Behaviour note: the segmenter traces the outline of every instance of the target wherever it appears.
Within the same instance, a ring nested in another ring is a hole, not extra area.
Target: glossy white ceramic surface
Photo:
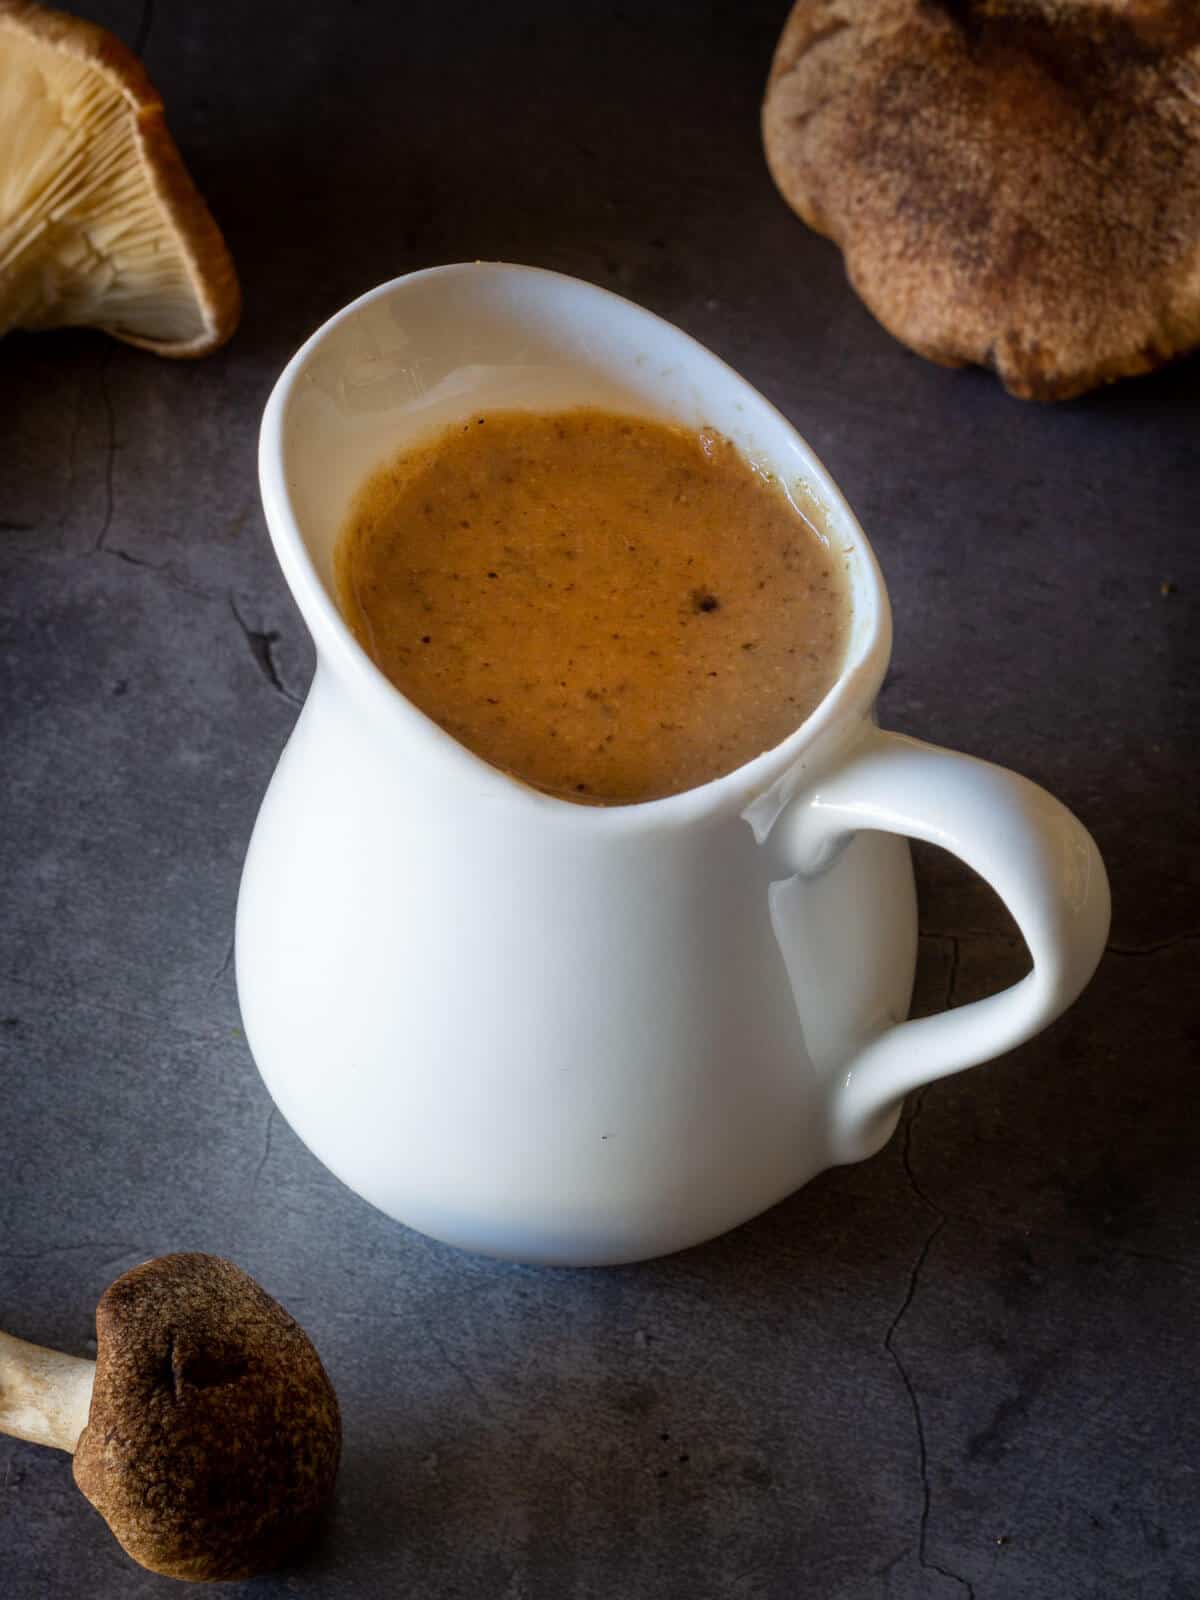
[[[538,1262],[585,1264],[639,1259],[696,1243],[750,1218],[830,1164],[868,1156],[888,1138],[909,1089],[1019,1045],[1070,1003],[1093,971],[1108,931],[1108,888],[1098,853],[1081,824],[1045,792],[1004,770],[877,730],[872,712],[891,648],[888,603],[872,553],[838,490],[795,430],[735,373],[676,328],[601,289],[538,269],[472,263],[415,273],[364,296],[320,329],[286,368],[267,405],[260,444],[261,488],[275,551],[317,646],[315,681],[264,801],[246,860],[236,922],[238,991],[251,1050],[283,1114],[318,1157],[359,1193],[402,1222],[466,1248]],[[783,481],[815,499],[850,572],[855,619],[844,671],[823,704],[785,743],[717,782],[661,801],[615,809],[578,806],[534,792],[479,761],[417,711],[381,676],[344,627],[332,597],[331,552],[351,496],[373,467],[434,427],[494,407],[550,408],[588,402],[720,429]],[[1031,948],[1032,972],[1009,991],[940,1016],[906,1023],[917,944],[915,902],[906,834],[944,844],[985,876],[1008,904]]]

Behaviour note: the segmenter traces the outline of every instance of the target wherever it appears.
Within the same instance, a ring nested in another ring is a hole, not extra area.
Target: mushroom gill
[[[0,331],[86,324],[165,356],[201,356],[224,342],[235,328],[241,304],[236,275],[221,234],[197,191],[166,128],[162,103],[136,57],[102,28],[21,0],[0,0]]]

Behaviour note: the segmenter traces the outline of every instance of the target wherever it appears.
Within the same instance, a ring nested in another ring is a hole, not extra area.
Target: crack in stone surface
[[[270,1158],[273,1134],[277,1113],[277,1107],[272,1103],[266,1120],[263,1147],[252,1180],[250,1190],[250,1200],[252,1201],[256,1195],[263,1173]]]
[[[253,660],[268,684],[292,706],[298,709],[302,703],[300,697],[287,687],[282,680],[275,661],[273,647],[281,639],[278,630],[253,629],[240,614],[234,594],[230,591],[229,598],[230,610],[248,644]]]
[[[114,490],[115,460],[117,448],[115,414],[108,378],[108,370],[112,353],[106,352],[100,364],[98,380],[101,400],[106,419],[105,506],[104,518],[93,547],[94,551],[102,551],[110,529],[114,512],[115,498]]]
[[[142,57],[148,44],[150,34],[154,18],[154,0],[144,0],[142,12],[132,48],[134,55]]]
[[[170,563],[157,563],[150,561],[112,543],[107,540],[102,544],[97,543],[81,554],[89,558],[97,554],[150,573],[162,579],[167,585],[191,596],[208,602],[221,601],[228,591],[194,584],[179,576]],[[14,551],[8,558],[33,565],[44,560],[59,557],[66,559],[79,559],[79,553],[27,551]]]
[[[963,928],[951,930],[941,929],[919,929],[921,935],[932,939],[944,939],[956,941],[992,940],[999,939],[1011,943],[1023,943],[1020,933],[1010,928]]]
[[[914,1093],[902,1151],[902,1162],[911,1191],[935,1215],[943,1217],[948,1225],[966,1225],[992,1233],[1008,1235],[1017,1234],[1023,1238],[1077,1246],[1084,1243],[1091,1249],[1099,1251],[1105,1259],[1146,1262],[1169,1267],[1190,1275],[1200,1273],[1200,1261],[1098,1240],[1093,1236],[1034,1226],[1015,1220],[1001,1220],[966,1210],[948,1211],[931,1198],[916,1175],[912,1155],[913,1131],[930,1084]],[[943,1009],[951,1009],[954,1001],[958,970],[958,947],[952,939],[951,961]],[[923,938],[943,940],[949,936],[922,935]]]
[[[930,1085],[926,1085],[915,1094],[904,1132],[902,1163],[911,1192],[933,1218],[933,1225],[923,1241],[909,1277],[905,1296],[885,1335],[884,1346],[899,1375],[909,1401],[916,1433],[922,1497],[916,1556],[921,1567],[956,1584],[972,1600],[975,1593],[972,1581],[932,1560],[928,1553],[928,1534],[932,1500],[927,1443],[920,1396],[896,1345],[899,1331],[915,1299],[924,1267],[940,1235],[948,1225],[964,1223],[989,1231],[1080,1244],[1079,1238],[966,1213],[949,1213],[928,1194],[915,1173],[913,1162],[914,1133]],[[1011,935],[973,930],[952,934],[923,932],[921,937],[951,944],[944,1009],[949,1010],[955,1005],[960,966],[962,940],[1005,938],[1010,944],[1018,941]],[[1184,1259],[1088,1240],[1088,1244],[1107,1257],[1130,1259],[1164,1265],[1190,1274],[1198,1270],[1197,1265]],[[1109,953],[1125,956],[1151,956],[1200,939],[1198,934],[1185,932],[1144,947],[1106,946]],[[1015,1401],[1003,1412],[1018,1409]]]
[[[1200,931],[1185,931],[1144,945],[1134,945],[1110,942],[1104,946],[1104,953],[1124,957],[1148,957],[1171,950],[1188,943],[1200,942]],[[1023,943],[1021,936],[1010,929],[986,929],[972,928],[949,931],[921,928],[920,937],[932,940],[949,940],[953,942],[1002,941],[1009,945]]]
[[[495,1413],[491,1404],[473,1376],[463,1364],[450,1355],[443,1340],[433,1332],[427,1330],[427,1336],[438,1352],[444,1363],[459,1379],[474,1399],[481,1416],[494,1420]]]
[[[213,600],[219,598],[218,592],[204,589],[189,583],[177,575],[168,564],[157,564],[146,560],[116,546],[104,545],[100,552],[127,564],[155,574],[170,586],[194,597],[206,600]]]
[[[228,591],[222,588],[212,588],[191,582],[180,576],[170,562],[158,563],[146,559],[106,540],[102,545],[94,544],[81,555],[89,558],[98,554],[157,576],[167,585],[193,597],[207,602],[220,601],[227,598]],[[79,552],[17,550],[6,554],[6,559],[32,565],[58,558],[71,560],[80,558]],[[38,525],[10,524],[11,531],[36,531]],[[0,532],[6,525],[0,521]]]
[[[139,1010],[135,1008],[105,1002],[80,992],[75,987],[55,988],[15,973],[0,971],[0,984],[6,983],[54,1001],[59,1005],[69,1005],[98,1012],[141,1025],[163,1027],[182,1038],[209,1045],[226,1041],[229,1035],[227,1029],[218,1028],[211,1031],[204,1031],[186,1026],[159,1012]]]
[[[1142,946],[1136,946],[1116,944],[1109,944],[1105,946],[1106,953],[1124,957],[1147,957],[1166,952],[1188,943],[1200,942],[1200,932],[1185,932]]]
[[[74,401],[68,445],[68,466],[66,491],[63,498],[63,507],[56,524],[59,532],[68,524],[75,501],[74,491],[77,477],[78,459],[78,442],[83,420],[85,384],[81,376],[75,387]]]
[[[915,1298],[921,1273],[935,1242],[947,1224],[948,1218],[944,1213],[939,1213],[933,1227],[925,1238],[911,1272],[905,1296],[885,1335],[884,1346],[898,1373],[908,1398],[915,1426],[921,1494],[921,1505],[917,1542],[917,1560],[923,1570],[935,1572],[958,1585],[965,1591],[970,1600],[974,1600],[974,1587],[968,1579],[932,1560],[928,1554],[928,1528],[932,1506],[932,1491],[929,1474],[928,1451],[923,1415],[917,1389],[896,1347],[896,1336]],[[928,1200],[922,1195],[922,1204],[929,1205]]]
[[[945,1212],[947,1225],[965,1225],[996,1234],[1019,1236],[1024,1241],[1038,1241],[1079,1247],[1085,1245],[1106,1260],[1147,1262],[1172,1268],[1189,1275],[1200,1273],[1200,1262],[1127,1246],[1118,1246],[1090,1235],[1037,1227],[1015,1220],[998,1220],[968,1211]]]
[[[930,1198],[916,1178],[912,1163],[913,1132],[921,1114],[929,1085],[925,1085],[915,1094],[905,1126],[902,1154],[902,1164],[910,1187],[918,1202],[934,1216],[934,1223],[924,1240],[911,1270],[904,1298],[884,1336],[883,1346],[895,1367],[908,1397],[915,1428],[921,1489],[921,1506],[916,1549],[918,1563],[923,1570],[936,1573],[962,1588],[970,1600],[974,1600],[974,1587],[970,1580],[932,1560],[928,1554],[928,1528],[932,1506],[932,1488],[929,1475],[928,1450],[922,1409],[917,1389],[896,1346],[896,1337],[916,1295],[921,1275],[933,1247],[950,1220],[948,1214]],[[945,1010],[954,1006],[959,964],[959,946],[957,937],[950,937],[951,955],[946,985]]]
[[[950,961],[947,979],[945,1007],[947,1011],[954,1008],[956,1001],[956,994],[959,971],[960,957],[960,939],[956,936],[950,934]]]
[[[235,951],[235,936],[231,932],[221,964],[214,973],[208,985],[210,994],[226,975],[231,967]]]

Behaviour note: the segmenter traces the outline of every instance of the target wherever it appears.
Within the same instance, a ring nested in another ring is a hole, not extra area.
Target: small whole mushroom
[[[190,1252],[153,1259],[120,1276],[104,1293],[96,1310],[97,1356],[95,1363],[35,1346],[0,1332],[0,1431],[74,1453],[75,1481],[133,1560],[157,1573],[194,1582],[246,1578],[271,1569],[310,1539],[332,1494],[341,1448],[340,1414],[334,1389],[305,1331],[254,1280],[226,1259]]]

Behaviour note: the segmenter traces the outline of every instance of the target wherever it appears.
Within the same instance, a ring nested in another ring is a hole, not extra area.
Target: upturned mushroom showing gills
[[[1013,395],[1064,400],[1110,380],[1146,372],[1200,343],[1200,0],[796,0],[776,50],[762,114],[768,166],[785,199],[811,227],[837,241],[856,292],[887,329],[919,354],[946,365],[978,364],[992,368]]]
[[[105,1291],[96,1310],[97,1362],[45,1350],[0,1333],[0,1431],[73,1452],[75,1480],[132,1559],[162,1575],[198,1581],[246,1578],[271,1569],[310,1539],[331,1497],[340,1456],[341,1428],[336,1394],[306,1333],[255,1281],[227,1260],[201,1254],[175,1254],[152,1260],[124,1274]]]
[[[240,312],[240,294],[232,261],[216,224],[189,176],[165,123],[162,104],[137,57],[105,29],[22,0],[0,0],[0,331],[88,325],[164,356],[199,356],[217,347],[233,333]]]

